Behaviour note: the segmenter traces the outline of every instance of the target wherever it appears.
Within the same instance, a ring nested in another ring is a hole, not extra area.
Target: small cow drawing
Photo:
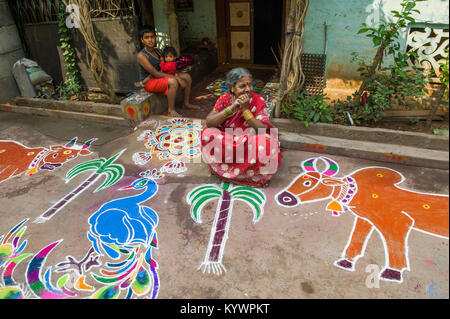
[[[65,145],[50,146],[49,148],[44,147],[32,148],[27,147],[16,141],[4,140],[0,140],[0,183],[24,173],[30,176],[37,173],[39,169],[44,170],[52,170],[79,156],[86,156],[92,153],[89,148],[96,139],[91,139],[87,141],[82,145],[76,144],[78,138],[74,137],[70,142]]]
[[[408,236],[413,229],[430,235],[448,239],[449,235],[449,195],[440,195],[421,193],[401,188],[397,185],[405,180],[401,174],[391,169],[382,167],[368,167],[357,170],[342,178],[334,177],[339,169],[338,164],[325,157],[306,159],[301,165],[305,172],[301,174],[285,189],[276,195],[276,201],[281,205],[287,207],[293,207],[301,204],[330,199],[326,209],[336,217],[345,212],[351,213],[356,217],[350,237],[340,259],[336,260],[334,265],[346,270],[354,271],[354,266],[358,258],[363,256],[366,245],[374,229],[381,235],[385,253],[385,266],[379,275],[379,279],[401,283],[403,281],[402,272],[409,269],[408,250]],[[326,167],[322,172],[317,169],[319,159],[326,163]]]

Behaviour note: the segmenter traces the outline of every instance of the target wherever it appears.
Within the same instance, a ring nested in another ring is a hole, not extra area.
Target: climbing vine
[[[282,105],[291,102],[293,96],[296,96],[301,90],[305,80],[305,76],[302,69],[301,60],[301,55],[303,51],[303,37],[305,26],[305,21],[309,6],[310,0],[291,0],[290,4],[290,8],[286,30],[286,38],[285,47],[283,53],[280,80],[280,94],[275,109],[275,117],[280,117]]]
[[[76,95],[78,99],[81,99],[81,95],[80,72],[76,63],[76,55],[75,50],[73,46],[73,38],[69,28],[67,27],[66,22],[67,15],[65,12],[65,7],[61,4],[58,16],[58,32],[60,39],[61,48],[64,62],[64,67],[66,74],[65,81],[60,85],[56,89],[62,99],[69,99],[75,95]]]

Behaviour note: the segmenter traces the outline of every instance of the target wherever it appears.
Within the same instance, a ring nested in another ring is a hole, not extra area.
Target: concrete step
[[[294,133],[283,130],[279,130],[279,139],[282,148],[292,149],[319,153],[344,156],[384,162],[394,163],[447,170],[449,169],[449,152],[444,150],[423,149],[419,144],[418,147],[378,142],[367,141],[346,139],[326,136]]]
[[[91,102],[77,101],[61,101],[48,99],[32,98],[17,97],[12,100],[11,104],[14,104],[19,106],[34,107],[39,108],[84,113],[93,113],[101,115],[107,115],[112,116],[123,117],[123,111],[121,106],[113,104]]]
[[[300,121],[293,119],[284,119],[278,118],[270,120],[278,129],[300,134],[326,136],[341,139],[354,141],[352,142],[362,141],[378,143],[416,147],[427,149],[445,151],[449,152],[449,137],[421,133],[375,128],[319,123],[312,123],[306,128]]]
[[[104,115],[93,113],[76,112],[72,111],[55,109],[51,109],[35,107],[7,104],[0,104],[0,110],[4,111],[35,115],[56,117],[61,118],[72,119],[82,121],[98,122],[99,123],[111,125],[130,126],[130,121],[126,119],[122,116],[118,116]]]

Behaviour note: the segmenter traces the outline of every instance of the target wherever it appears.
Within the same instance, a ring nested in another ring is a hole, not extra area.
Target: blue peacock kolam
[[[148,171],[141,175],[146,176],[135,181],[129,186],[123,187],[118,190],[144,190],[140,194],[133,196],[116,199],[105,204],[95,213],[89,218],[90,229],[88,233],[88,237],[93,244],[94,249],[101,255],[103,255],[102,250],[112,259],[119,259],[121,255],[121,249],[128,250],[132,249],[141,244],[148,248],[145,259],[149,263],[151,259],[151,246],[156,247],[157,243],[156,233],[155,229],[158,223],[158,215],[150,208],[141,204],[154,196],[158,190],[158,186],[153,178],[159,178],[160,175]]]
[[[152,299],[156,298],[159,290],[159,279],[156,270],[159,266],[152,258],[152,248],[157,248],[157,234],[155,229],[158,223],[158,216],[154,210],[141,204],[154,196],[158,190],[158,186],[155,180],[164,176],[159,172],[155,170],[141,173],[142,178],[137,179],[131,185],[118,189],[122,190],[142,191],[137,195],[115,199],[105,204],[89,218],[90,229],[87,235],[97,253],[102,256],[106,255],[113,260],[127,259],[116,264],[106,263],[108,267],[117,269],[113,272],[119,276],[116,281],[124,280],[119,288],[126,288],[130,283],[129,276],[135,268],[140,269],[133,290],[139,291],[141,287],[143,292],[149,284],[149,275],[141,263],[145,259],[153,278],[153,288]],[[105,278],[94,276],[96,280],[102,282]]]

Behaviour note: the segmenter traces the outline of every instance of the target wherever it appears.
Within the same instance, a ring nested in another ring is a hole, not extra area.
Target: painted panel
[[[231,59],[236,60],[251,60],[251,50],[250,46],[251,42],[251,36],[250,32],[242,31],[237,32],[230,32],[231,44]]]
[[[230,4],[230,26],[234,27],[241,26],[250,26],[251,17],[250,16],[250,4],[247,2],[241,3],[237,2],[237,3],[233,2],[231,3]]]

